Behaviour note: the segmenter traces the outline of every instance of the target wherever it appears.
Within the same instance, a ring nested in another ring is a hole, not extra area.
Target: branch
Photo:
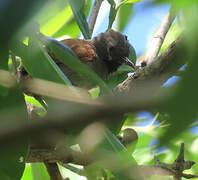
[[[183,178],[181,177],[189,178],[187,179],[198,177],[197,175],[185,174],[183,172],[184,170],[191,169],[191,168],[195,163],[194,161],[186,160],[184,158],[184,143],[182,143],[180,148],[180,152],[177,157],[173,164],[168,164],[160,162],[156,156],[155,159],[156,166],[164,169],[167,171],[173,176],[175,180],[180,180]]]
[[[97,18],[99,11],[100,8],[103,1],[104,0],[95,0],[95,2],[94,2],[92,10],[88,24],[89,26],[90,35],[92,36],[93,31]]]
[[[65,149],[61,149],[61,151],[54,150],[50,149],[30,149],[29,156],[28,154],[27,162],[44,162],[51,163],[60,162],[65,164],[70,163],[82,165],[86,165],[90,164],[93,160],[88,156],[81,152],[72,150],[68,148],[63,148]]]
[[[45,165],[47,169],[48,173],[50,177],[50,180],[63,180],[62,176],[61,175],[57,164],[56,163],[52,163],[44,162]]]
[[[185,61],[187,57],[185,42],[183,35],[180,35],[161,55],[157,57],[149,64],[145,67],[139,69],[133,74],[125,80],[125,81],[118,85],[117,90],[120,91],[125,91],[130,89],[131,90],[136,88],[143,82],[148,82],[147,87],[151,86],[152,82],[151,80],[155,81],[160,86],[176,71],[183,65],[185,64]]]
[[[138,93],[132,94],[128,96],[120,96],[108,97],[107,99],[103,99],[103,103],[100,105],[90,105],[57,101],[56,101],[49,106],[53,108],[48,110],[49,111],[46,117],[41,120],[39,119],[35,119],[32,121],[27,122],[19,120],[24,117],[17,116],[15,120],[12,125],[6,128],[2,127],[0,129],[0,143],[4,143],[5,145],[19,138],[24,137],[28,135],[34,135],[34,137],[40,137],[40,135],[50,131],[71,133],[78,132],[84,128],[91,123],[98,121],[105,123],[120,123],[121,119],[117,116],[129,112],[136,112],[141,110],[150,109],[161,106],[163,102],[163,98],[155,94],[143,96],[142,97],[139,93],[145,94],[141,88]],[[153,88],[151,87],[151,93]],[[114,103],[118,101],[120,103]],[[78,123],[78,126],[75,125]],[[59,93],[58,91],[55,93]],[[6,116],[4,119],[6,120]],[[133,99],[133,101],[130,100]]]
[[[162,22],[154,36],[151,42],[150,43],[148,50],[146,53],[145,60],[143,61],[145,64],[149,64],[157,57],[163,43],[167,33],[172,23],[175,18],[175,13],[174,13],[172,8],[171,7],[168,13],[164,18]]]
[[[173,164],[168,164],[160,162],[156,156],[155,159],[155,166],[148,165],[137,165],[137,169],[143,176],[148,178],[154,175],[165,176],[172,176],[176,179],[180,179],[184,177],[188,179],[193,178],[197,178],[198,176],[196,175],[188,174],[184,174],[183,171],[187,169],[191,169],[191,168],[195,163],[195,162],[187,160],[184,159],[184,144],[182,143],[181,145],[180,152],[177,158]],[[71,163],[87,166],[97,160],[102,160],[100,159],[96,159],[100,156],[96,157],[95,156],[95,155],[89,153],[89,154],[80,152],[65,148],[60,151],[51,150],[47,150],[31,149],[27,161],[30,162],[40,162],[45,161],[49,163],[50,162],[60,162],[64,164]],[[75,169],[78,173],[83,174],[83,170]],[[107,156],[102,156],[102,158],[106,157]],[[130,168],[134,168],[134,166]]]

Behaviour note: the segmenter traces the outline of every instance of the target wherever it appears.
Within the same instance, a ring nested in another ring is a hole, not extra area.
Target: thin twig
[[[94,28],[97,18],[101,5],[103,1],[104,0],[95,0],[95,1],[93,5],[92,10],[88,24],[89,26],[90,35],[92,36],[92,35]]]
[[[165,38],[168,31],[172,23],[175,18],[175,13],[174,13],[172,8],[171,7],[168,13],[164,18],[162,22],[154,36],[151,42],[150,43],[148,50],[146,53],[146,54],[145,58],[143,62],[147,64],[150,64],[157,56],[160,50]]]

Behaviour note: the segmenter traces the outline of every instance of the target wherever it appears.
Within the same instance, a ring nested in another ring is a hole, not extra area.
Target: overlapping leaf
[[[73,13],[75,17],[79,27],[85,39],[90,39],[91,37],[89,31],[88,24],[86,20],[85,13],[84,15],[85,0],[70,0],[67,2],[69,2],[72,9]]]

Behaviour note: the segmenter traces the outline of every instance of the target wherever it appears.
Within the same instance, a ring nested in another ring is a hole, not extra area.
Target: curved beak
[[[122,59],[124,64],[128,65],[134,69],[136,69],[136,67],[132,61],[127,57],[123,57]]]

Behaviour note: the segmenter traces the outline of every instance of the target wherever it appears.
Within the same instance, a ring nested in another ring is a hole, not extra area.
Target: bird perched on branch
[[[69,47],[83,63],[90,67],[96,74],[104,80],[112,73],[116,71],[120,65],[125,64],[130,66],[135,70],[135,65],[129,60],[130,48],[132,47],[129,43],[126,36],[111,29],[103,33],[102,33],[90,40],[76,39],[65,39],[60,41]],[[83,88],[89,88],[93,87],[92,82],[88,82],[86,78],[82,76],[75,72],[71,69],[65,64],[52,52],[48,48],[45,44],[48,53],[63,72],[75,87],[76,86]],[[22,76],[27,78],[28,74],[22,65],[21,72]],[[52,38],[40,35],[46,39],[50,39]],[[133,54],[135,54],[135,50],[134,52]]]
[[[73,52],[77,55],[80,60],[91,68],[95,72],[104,80],[108,77],[108,75],[116,71],[121,64],[126,64],[130,66],[135,70],[135,65],[129,59],[130,47],[132,47],[127,40],[127,36],[123,35],[119,32],[115,31],[111,29],[106,32],[102,33],[95,37],[91,40],[73,39],[65,39],[60,42],[62,42],[71,48]],[[52,57],[56,63],[71,81],[73,85],[81,87],[89,87],[88,82],[82,81],[81,77],[80,77],[74,72],[68,68],[68,67],[55,57]]]

